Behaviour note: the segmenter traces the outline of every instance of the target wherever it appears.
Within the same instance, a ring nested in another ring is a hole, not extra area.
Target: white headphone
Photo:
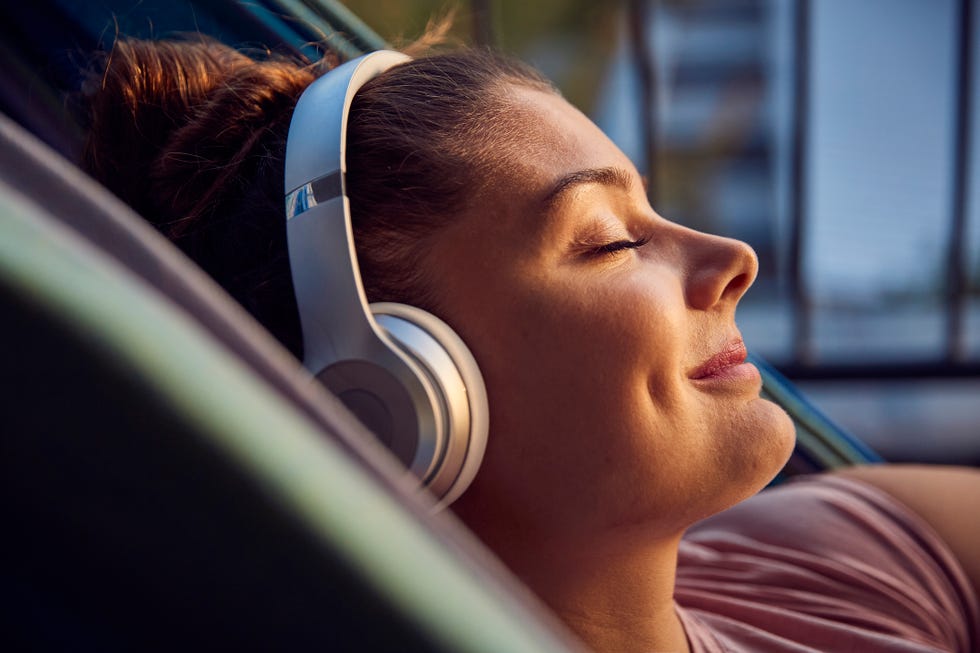
[[[303,334],[305,367],[321,381],[437,496],[441,507],[457,499],[471,483],[482,461],[487,439],[488,417],[486,393],[480,370],[464,342],[440,319],[416,307],[392,303],[367,304],[354,249],[349,199],[346,194],[346,133],[349,110],[356,92],[370,79],[411,58],[395,51],[377,51],[345,63],[313,82],[302,94],[291,118],[285,157],[286,218],[289,258]]]

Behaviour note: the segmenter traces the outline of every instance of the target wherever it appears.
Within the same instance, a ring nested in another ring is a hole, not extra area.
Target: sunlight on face
[[[486,459],[474,485],[454,508],[487,541],[506,537],[587,538],[591,532],[640,524],[665,537],[756,492],[776,473],[791,452],[794,431],[788,418],[777,406],[759,398],[761,382],[756,368],[742,362],[746,353],[734,321],[736,303],[755,278],[758,261],[744,243],[696,232],[662,219],[649,205],[636,168],[588,119],[557,95],[514,87],[512,99],[527,128],[527,137],[500,155],[507,163],[461,218],[437,238],[424,266],[442,306],[441,316],[466,340],[486,375],[492,426]]]

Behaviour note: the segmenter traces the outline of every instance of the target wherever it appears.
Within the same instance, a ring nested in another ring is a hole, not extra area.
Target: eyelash
[[[644,237],[639,239],[631,241],[624,240],[612,242],[592,249],[589,254],[595,256],[608,256],[627,249],[637,249],[648,243],[650,239],[649,237]]]

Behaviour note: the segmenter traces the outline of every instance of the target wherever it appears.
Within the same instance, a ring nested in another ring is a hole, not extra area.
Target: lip
[[[755,381],[760,379],[759,373],[755,366],[746,362],[747,351],[743,341],[739,338],[731,341],[720,351],[692,371],[688,376],[693,380],[701,382],[722,382]]]

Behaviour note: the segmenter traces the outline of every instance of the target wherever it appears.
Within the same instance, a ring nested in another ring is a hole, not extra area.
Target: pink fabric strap
[[[978,605],[970,583],[946,546],[928,525],[892,497],[862,482],[830,476],[814,476],[770,490],[691,528],[681,545],[674,600],[694,652],[788,651],[851,651],[862,652],[978,651]]]

